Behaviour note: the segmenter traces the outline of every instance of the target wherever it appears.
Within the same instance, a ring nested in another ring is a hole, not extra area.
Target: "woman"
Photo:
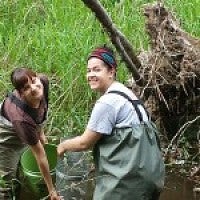
[[[48,189],[49,195],[51,200],[59,200],[60,198],[54,188],[49,170],[48,161],[43,146],[46,142],[46,138],[42,129],[42,124],[45,120],[48,107],[48,80],[46,76],[38,75],[30,69],[24,68],[16,68],[11,75],[11,82],[15,89],[15,90],[6,97],[1,106],[0,125],[0,155],[1,159],[0,164],[0,175],[4,185],[0,185],[0,195],[1,199],[13,199],[14,194],[12,194],[12,181],[16,179],[18,166],[21,154],[26,146],[28,145],[36,159],[38,165]]]
[[[96,48],[89,56],[87,66],[87,80],[92,90],[99,92],[101,96],[97,101],[93,109],[87,126],[83,134],[74,138],[66,140],[59,144],[57,150],[60,157],[67,151],[82,151],[93,147],[96,172],[96,186],[93,198],[96,200],[155,200],[159,199],[159,195],[164,183],[164,165],[159,147],[158,146],[155,126],[151,122],[143,105],[133,93],[133,92],[123,85],[115,80],[116,74],[117,64],[111,48],[105,47]]]

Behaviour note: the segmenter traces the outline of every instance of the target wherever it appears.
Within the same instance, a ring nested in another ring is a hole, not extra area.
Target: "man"
[[[137,98],[135,94],[124,85],[116,80],[117,63],[112,50],[104,46],[97,48],[89,55],[87,65],[87,80],[91,89],[100,93],[101,97],[96,102],[91,114],[89,121],[83,134],[74,138],[66,140],[59,144],[57,150],[60,157],[67,151],[81,151],[93,148],[96,171],[96,185],[93,198],[95,200],[158,200],[161,191],[164,185],[164,165],[159,147],[157,141],[157,131],[153,123],[150,119],[141,101]]]

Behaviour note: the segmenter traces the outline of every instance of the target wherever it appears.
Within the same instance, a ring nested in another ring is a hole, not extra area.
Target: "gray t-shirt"
[[[130,89],[129,89],[122,84],[118,82],[114,82],[108,89],[105,94],[100,97],[95,104],[90,117],[87,127],[90,130],[103,134],[110,135],[113,129],[113,128],[132,127],[133,124],[139,124],[140,122],[137,114],[133,106],[130,101],[129,101],[125,98],[117,94],[111,93],[108,94],[109,91],[113,91],[115,90],[120,91],[124,93],[134,100],[137,100],[137,98]],[[140,106],[138,106],[142,115],[144,121],[148,121],[148,117],[143,107],[139,105]]]

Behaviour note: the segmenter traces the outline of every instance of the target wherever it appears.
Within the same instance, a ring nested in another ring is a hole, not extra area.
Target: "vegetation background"
[[[111,45],[108,37],[97,20],[94,15],[84,4],[81,0],[69,0],[65,1],[59,0],[0,0],[0,100],[2,100],[8,92],[12,90],[10,79],[10,74],[13,69],[19,66],[26,66],[39,72],[47,74],[50,80],[50,106],[49,115],[46,127],[46,132],[52,140],[72,134],[75,135],[79,134],[83,131],[96,96],[88,87],[85,76],[87,55],[94,47],[107,43]],[[147,35],[145,31],[145,24],[142,9],[144,4],[155,2],[151,0],[100,0],[115,24],[119,29],[128,39],[132,44],[137,53],[141,50],[148,49],[149,45]],[[168,9],[170,9],[181,22],[181,27],[187,32],[196,37],[200,37],[200,5],[198,0],[169,0],[163,1]],[[117,79],[125,83],[130,75],[118,56],[120,64]]]

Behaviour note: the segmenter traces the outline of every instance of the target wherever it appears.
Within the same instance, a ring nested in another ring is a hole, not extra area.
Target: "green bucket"
[[[28,149],[22,154],[20,162],[21,166],[22,182],[25,187],[35,196],[38,198],[41,198],[47,196],[48,194],[47,188],[42,175],[41,174],[37,164],[36,160],[31,151],[31,149]],[[46,153],[49,165],[50,171],[53,181],[54,184],[56,180],[56,170],[55,170],[57,162],[57,153],[56,146],[52,144],[45,144],[44,148]]]

